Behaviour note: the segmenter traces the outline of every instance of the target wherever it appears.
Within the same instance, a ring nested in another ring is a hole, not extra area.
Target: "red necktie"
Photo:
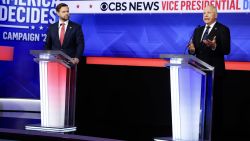
[[[60,40],[61,46],[62,46],[64,38],[65,30],[65,23],[62,23],[61,26],[60,36]]]

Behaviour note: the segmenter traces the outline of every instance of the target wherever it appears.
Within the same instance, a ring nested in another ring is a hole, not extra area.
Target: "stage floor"
[[[34,124],[39,124],[40,122],[40,113],[36,113],[18,112],[1,112],[0,110],[0,141],[4,140],[5,141],[10,141],[31,140],[29,139],[36,140],[47,140],[45,141],[52,140],[61,140],[73,140],[94,141],[119,141],[119,140],[107,138],[89,136],[87,135],[81,134],[81,132],[67,133],[55,133],[47,132],[33,131],[25,130],[25,126],[27,125]]]
[[[69,140],[90,141],[113,141],[128,140],[135,141],[133,140],[146,141],[153,141],[153,139],[158,137],[152,135],[153,131],[146,129],[141,128],[137,129],[133,127],[123,127],[115,126],[117,127],[109,126],[105,126],[101,123],[97,123],[91,126],[88,125],[84,126],[83,125],[77,126],[77,131],[72,133],[56,133],[44,132],[24,130],[26,125],[35,124],[40,124],[40,113],[15,112],[0,112],[0,141],[16,141],[31,140],[29,139],[36,140],[44,140],[48,141],[52,140],[65,141]],[[241,136],[236,136],[236,133],[235,136],[231,135],[232,136],[224,136],[223,139],[231,140],[244,139],[247,137]],[[158,130],[163,130],[162,128]],[[153,132],[158,132],[157,130]]]

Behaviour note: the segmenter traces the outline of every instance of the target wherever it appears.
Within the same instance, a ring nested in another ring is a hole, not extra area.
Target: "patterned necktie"
[[[210,27],[211,26],[207,26],[206,29],[206,30],[203,36],[202,41],[208,39],[208,34]]]
[[[62,47],[62,45],[64,40],[65,28],[65,23],[62,23],[61,26],[60,37],[60,41]]]

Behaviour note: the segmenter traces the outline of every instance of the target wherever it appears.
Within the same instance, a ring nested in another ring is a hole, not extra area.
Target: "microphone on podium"
[[[193,31],[189,39],[186,47],[185,48],[184,54],[186,54],[186,52],[191,42],[192,44],[193,40],[194,32],[197,28],[201,27],[201,25],[197,25],[195,29]]]

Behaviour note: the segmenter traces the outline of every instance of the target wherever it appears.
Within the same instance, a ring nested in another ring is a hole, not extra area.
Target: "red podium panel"
[[[33,60],[39,63],[40,85],[40,91],[41,113],[41,125],[27,125],[25,129],[29,130],[49,131],[54,132],[69,132],[76,131],[76,128],[74,124],[75,120],[75,99],[76,69],[76,65],[72,64],[72,59],[61,51],[54,51],[48,50],[50,51],[38,50],[32,50],[31,52],[36,58]]]

